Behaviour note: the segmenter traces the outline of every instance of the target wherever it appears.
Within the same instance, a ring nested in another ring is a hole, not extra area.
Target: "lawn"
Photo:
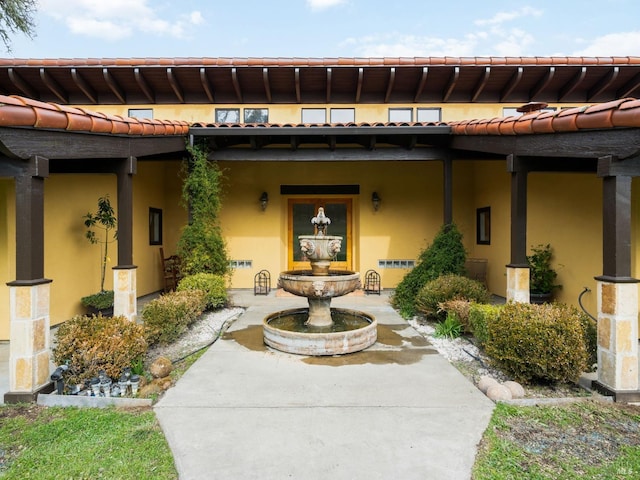
[[[128,410],[83,408],[47,408],[31,405],[9,405],[0,407],[0,476],[3,480],[16,479],[79,479],[84,478],[133,479],[151,479],[158,480],[178,478],[171,452],[152,410]]]

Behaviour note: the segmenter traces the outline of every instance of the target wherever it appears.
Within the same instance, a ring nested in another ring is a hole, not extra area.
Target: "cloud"
[[[307,5],[314,11],[318,11],[333,7],[341,4],[346,3],[346,0],[306,0]]]
[[[177,18],[163,19],[160,15],[162,8],[152,4],[151,0],[103,0],[99,1],[89,0],[40,0],[39,5],[40,12],[64,23],[71,32],[75,34],[99,38],[108,41],[113,42],[133,36],[137,32],[147,33],[159,36],[166,35],[176,38],[187,38],[191,26],[203,24],[204,19],[200,11],[196,11],[178,15]]]
[[[515,11],[505,12],[499,12],[489,19],[480,19],[475,21],[474,24],[480,26],[493,25],[497,25],[514,20],[521,17],[529,17],[533,16],[537,17],[542,15],[543,11],[527,6]]]
[[[632,31],[630,32],[621,32],[609,34],[596,38],[589,43],[586,47],[571,54],[574,56],[640,56],[640,31]]]

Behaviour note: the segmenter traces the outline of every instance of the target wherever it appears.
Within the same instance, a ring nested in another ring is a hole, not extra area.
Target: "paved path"
[[[469,479],[479,441],[492,413],[493,404],[440,355],[388,305],[387,296],[350,295],[333,301],[332,306],[357,309],[373,314],[379,322],[379,341],[367,351],[340,357],[304,357],[273,351],[262,344],[261,320],[269,313],[306,304],[306,300],[287,296],[253,296],[252,291],[232,291],[232,300],[237,305],[247,307],[246,313],[233,324],[225,336],[209,349],[156,405],[155,410],[173,452],[181,479],[299,479],[303,480],[326,479]]]

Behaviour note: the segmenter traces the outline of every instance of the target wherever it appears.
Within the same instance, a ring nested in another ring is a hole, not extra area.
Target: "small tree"
[[[216,163],[208,161],[207,152],[198,147],[187,146],[191,157],[183,184],[182,203],[190,212],[190,223],[183,230],[177,246],[178,255],[181,262],[181,270],[184,275],[191,275],[199,273],[209,273],[221,275],[228,273],[229,263],[225,243],[219,225],[219,214],[221,207],[221,183],[222,174]]]
[[[114,210],[111,205],[108,194],[103,197],[99,198],[97,211],[94,215],[90,212],[84,216],[84,224],[87,229],[84,236],[93,244],[100,244],[101,248],[101,275],[100,292],[104,292],[104,287],[106,271],[106,266],[108,259],[108,245],[117,239],[117,220]],[[102,231],[96,234],[96,228]]]
[[[7,51],[11,51],[10,38],[10,33],[21,32],[32,38],[35,26],[33,18],[37,4],[37,0],[3,0],[0,4],[0,37],[4,44]]]

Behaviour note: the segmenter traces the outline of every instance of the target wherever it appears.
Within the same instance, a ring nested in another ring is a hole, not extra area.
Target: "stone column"
[[[136,268],[134,265],[133,267],[114,267],[113,271],[114,273],[113,281],[114,287],[114,316],[123,316],[132,321],[136,321],[137,317],[137,305]]]
[[[638,363],[638,283],[614,283],[598,280],[597,286],[598,300],[598,383],[606,389],[615,393],[616,397],[625,392],[637,392],[639,388]]]
[[[530,293],[529,289],[530,279],[530,271],[528,267],[520,267],[511,265],[507,265],[507,293],[506,298],[508,302],[525,303],[530,303]]]
[[[5,403],[12,403],[33,401],[38,391],[49,384],[50,364],[49,336],[50,328],[50,281],[45,280],[41,283],[31,285],[14,282],[10,283],[10,361],[9,375],[10,391],[6,393],[4,399]]]

